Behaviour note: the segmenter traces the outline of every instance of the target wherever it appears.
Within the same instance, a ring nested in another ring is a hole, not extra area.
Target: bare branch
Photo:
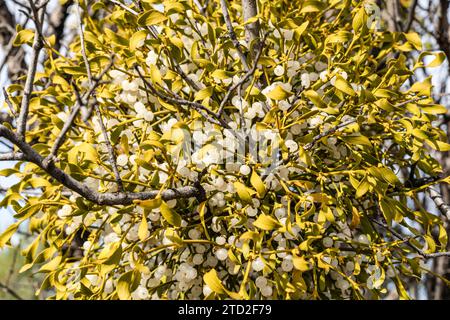
[[[332,134],[336,132],[336,131],[349,125],[356,122],[356,120],[350,120],[346,122],[344,122],[334,127],[315,136],[312,141],[304,146],[305,151],[306,150],[310,150],[317,142],[323,138]]]
[[[21,139],[25,139],[26,126],[29,108],[31,97],[33,90],[33,85],[36,73],[38,61],[39,61],[39,54],[43,46],[42,30],[42,26],[44,14],[42,13],[40,18],[33,1],[30,1],[30,4],[33,9],[34,14],[35,32],[30,63],[27,74],[27,78],[25,83],[23,96],[21,104],[19,116],[17,122],[18,131],[18,135]]]
[[[115,177],[116,182],[118,186],[118,191],[123,191],[123,185],[117,165],[116,156],[114,150],[112,146],[105,126],[103,121],[103,117],[100,111],[98,104],[94,102],[94,107],[99,121],[104,140],[108,150],[109,158],[110,163]],[[83,23],[80,12],[79,3],[77,6],[77,12],[78,18],[81,47],[81,51],[86,67],[90,87],[94,87],[94,81],[89,63],[86,52],[86,48],[84,38]],[[111,58],[111,66],[113,60]],[[89,99],[89,96],[86,98]]]
[[[83,100],[90,97],[94,92],[100,83],[100,81],[103,77],[106,74],[113,64],[113,60],[111,60],[110,64],[102,71],[98,77],[94,79],[93,83],[83,97],[83,99],[78,99],[72,111],[64,125],[59,135],[56,139],[48,157],[47,161],[51,161],[51,158],[55,157],[60,147],[65,141],[66,135],[72,126],[82,106],[86,104]]]
[[[444,215],[450,220],[450,208],[445,202],[441,194],[434,187],[430,187],[429,189],[428,187],[428,192],[431,198],[440,212]]]
[[[88,77],[90,87],[91,86],[93,85],[93,79],[88,59],[87,57],[85,43],[84,38],[83,23],[82,18],[80,12],[80,8],[79,3],[77,3],[76,8],[78,21],[79,33],[81,45],[81,51],[82,55],[85,65]]]
[[[18,300],[23,300],[23,298],[14,290],[5,284],[4,285],[1,281],[0,284],[0,288],[2,289],[9,294]]]
[[[138,15],[138,13],[124,4],[119,1],[115,0],[109,0],[110,2],[119,6],[123,9],[129,12],[134,15]]]
[[[262,53],[264,47],[264,43],[267,36],[267,33],[259,44],[258,52],[253,65],[251,69],[235,84],[230,87],[222,100],[217,113],[220,116],[223,112],[225,106],[229,99],[230,99],[231,95],[236,89],[241,87],[255,72],[257,68],[258,62]]]
[[[371,221],[387,230],[393,235],[400,240],[404,242],[411,248],[416,251],[419,255],[426,259],[432,258],[436,258],[446,256],[450,257],[450,252],[444,252],[426,253],[412,244],[411,240],[403,236],[390,227],[386,224],[378,221],[374,219],[371,219]]]
[[[172,96],[167,95],[162,93],[153,86],[142,74],[137,65],[135,68],[139,76],[143,81],[150,89],[153,94],[166,101],[172,103],[179,105],[186,106],[190,106],[198,112],[210,122],[216,124],[229,128],[228,124],[220,118],[218,114],[215,113],[201,104],[196,102],[189,101],[182,98],[173,92],[169,92]]]
[[[207,4],[207,2],[205,6],[202,6],[200,2],[198,1],[200,0],[194,0],[194,3],[199,10],[201,15],[205,16],[207,12],[206,13]]]
[[[82,196],[88,200],[100,205],[128,205],[132,204],[134,200],[143,200],[152,199],[159,196],[166,201],[174,199],[197,197],[201,191],[197,186],[188,186],[177,188],[162,190],[155,190],[144,192],[129,193],[129,192],[114,192],[101,193],[92,189],[83,183],[77,180],[59,168],[55,166],[53,162],[48,162],[28,144],[17,136],[13,131],[0,124],[0,137],[4,137],[17,146],[22,151],[26,158],[26,160],[36,164],[56,180],[66,187]]]
[[[26,159],[24,155],[25,154],[13,152],[8,152],[10,153],[0,153],[0,161],[19,161],[24,160]]]
[[[94,106],[96,113],[97,117],[98,117],[101,129],[108,151],[110,163],[114,173],[116,182],[118,186],[118,191],[121,191],[120,192],[124,190],[123,185],[117,165],[116,156],[113,148],[109,139],[109,137],[105,126],[103,121],[103,117],[100,111],[99,107],[97,103],[95,103]]]
[[[5,88],[3,88],[3,91],[4,97],[8,107],[15,118],[17,116],[16,112],[8,94]],[[12,121],[12,119],[5,121],[11,123]],[[1,115],[0,117],[0,122],[1,120]]]
[[[409,32],[410,28],[411,28],[414,21],[415,17],[416,8],[418,3],[418,0],[413,0],[412,4],[410,5],[410,9],[408,13],[408,17],[407,24],[406,24],[404,32]]]
[[[242,51],[241,46],[238,40],[232,24],[230,16],[228,11],[227,4],[226,0],[220,0],[223,16],[226,23],[229,35],[230,38],[232,42],[238,53],[240,59],[245,70],[247,71],[249,70],[249,66],[247,62],[247,58],[246,57]]]

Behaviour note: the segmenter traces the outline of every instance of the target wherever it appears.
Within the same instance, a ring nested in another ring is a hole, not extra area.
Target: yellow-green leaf
[[[20,31],[19,31],[16,36],[13,43],[14,46],[19,46],[23,44],[31,42],[31,41],[34,37],[34,31],[28,29],[24,29]]]
[[[131,36],[129,44],[130,50],[134,51],[135,50],[141,46],[144,42],[147,36],[147,31],[145,30],[140,30],[136,32]]]
[[[419,35],[415,32],[412,32],[404,34],[408,42],[412,44],[417,50],[422,50],[422,41]]]
[[[207,88],[202,89],[195,94],[194,100],[196,101],[203,100],[212,96],[213,91],[213,87],[205,87]]]
[[[450,144],[437,140],[432,141],[430,140],[426,140],[426,143],[432,148],[438,151],[447,152],[445,151],[450,151]]]
[[[258,195],[261,199],[264,195],[266,191],[265,185],[263,181],[259,175],[257,174],[255,170],[253,170],[251,176],[250,181],[252,185],[256,190],[258,194]]]
[[[342,76],[338,75],[336,75],[336,80],[334,86],[341,91],[349,95],[353,96],[357,95],[356,94],[352,87]]]
[[[156,25],[161,23],[167,20],[168,19],[165,15],[160,12],[156,10],[149,10],[140,15],[138,19],[138,24],[142,26]]]
[[[366,14],[364,6],[361,6],[361,7],[357,12],[354,17],[352,22],[352,26],[353,30],[357,31],[366,23],[367,19],[367,14]]]
[[[121,275],[119,279],[118,280],[116,290],[118,296],[120,300],[130,300],[131,298],[130,286],[132,281],[133,271],[131,270]]]
[[[259,215],[255,222],[254,221],[253,225],[263,230],[269,231],[277,228],[281,227],[281,224],[276,220],[270,216],[265,214],[260,214],[262,215]]]
[[[138,229],[138,236],[141,241],[144,241],[149,235],[148,225],[147,220],[145,214],[143,214],[143,217]]]
[[[284,100],[293,94],[292,93],[292,92],[287,91],[284,89],[279,85],[277,85],[277,86],[267,93],[266,96],[274,100]]]
[[[150,65],[150,75],[153,83],[160,84],[162,81],[162,77],[159,68],[155,65]]]
[[[295,269],[296,269],[302,272],[306,272],[306,271],[310,270],[310,265],[308,261],[302,256],[293,255],[292,261]]]
[[[315,104],[313,105],[315,105],[320,108],[326,108],[327,106],[323,101],[319,94],[316,91],[312,90],[308,90],[304,92],[304,94],[305,96]]]
[[[51,260],[47,263],[42,266],[39,270],[41,272],[50,272],[55,270],[59,267],[62,260],[62,256],[57,256]]]
[[[251,193],[249,188],[247,187],[242,183],[238,181],[237,181],[235,182],[234,183],[234,187],[236,190],[240,199],[246,203],[251,203],[252,201]]]
[[[211,269],[210,271],[206,273],[203,277],[204,281],[212,291],[218,294],[222,294],[226,293],[226,291],[222,283],[219,278],[215,269]]]
[[[369,191],[370,185],[366,178],[364,178],[360,183],[357,188],[356,191],[355,197],[358,198],[362,197],[363,196]]]
[[[6,245],[17,230],[20,224],[20,222],[16,222],[8,227],[0,236],[0,248],[1,248]]]
[[[355,145],[372,146],[371,142],[370,141],[366,136],[360,135],[354,135],[352,136],[346,136],[342,137],[343,140],[348,143]]]
[[[134,200],[134,204],[135,203],[140,206],[149,209],[155,209],[160,207],[162,202],[162,198],[158,197],[154,199],[144,200]]]
[[[160,210],[162,215],[165,219],[168,222],[172,225],[178,227],[181,225],[181,216],[176,212],[170,208],[169,207],[163,200],[160,207]]]
[[[198,210],[201,223],[204,229],[206,235],[208,239],[210,238],[208,233],[205,221],[206,206],[206,202],[205,201],[201,203],[200,202]]]

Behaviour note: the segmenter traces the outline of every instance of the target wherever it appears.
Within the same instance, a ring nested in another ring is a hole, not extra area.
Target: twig
[[[113,148],[109,139],[109,137],[105,126],[103,121],[101,112],[97,103],[96,102],[94,107],[97,117],[98,117],[101,129],[108,151],[110,163],[114,173],[116,182],[118,186],[118,191],[120,192],[124,190],[123,183],[121,179],[119,171],[117,165],[116,156]]]
[[[72,111],[64,125],[58,137],[56,138],[49,155],[47,158],[47,161],[51,161],[53,157],[55,157],[60,147],[65,141],[66,135],[72,126],[82,106],[86,104],[83,100],[90,97],[99,85],[102,78],[111,67],[113,63],[113,60],[111,60],[110,64],[102,71],[98,77],[94,79],[93,84],[85,94],[84,93],[83,99],[78,99]]]
[[[370,219],[371,221],[387,230],[397,238],[402,241],[406,243],[409,247],[416,251],[419,255],[426,259],[432,258],[436,258],[444,256],[450,257],[450,252],[444,252],[426,253],[412,244],[410,239],[405,238],[386,224],[378,221],[374,219]]]
[[[103,117],[97,103],[94,103],[94,107],[98,118],[105,143],[108,149],[109,161],[113,170],[116,182],[118,186],[118,191],[123,191],[123,185],[117,165],[116,156],[114,150],[112,146],[105,126],[103,121]],[[79,4],[77,4],[77,13],[78,17],[81,47],[81,51],[86,67],[90,87],[94,87],[94,82],[89,62],[86,53],[86,48],[84,39],[83,24],[82,18],[80,13]],[[113,58],[110,64],[112,65]],[[86,98],[89,99],[89,96]]]
[[[249,66],[247,62],[247,59],[241,49],[241,46],[238,40],[232,24],[230,16],[228,11],[227,4],[226,0],[220,0],[222,11],[223,16],[228,30],[229,36],[232,42],[238,53],[240,59],[245,70],[247,71],[249,70]]]
[[[315,136],[312,141],[304,146],[304,150],[310,150],[317,142],[323,138],[332,134],[336,132],[336,131],[349,125],[356,122],[356,119],[352,120],[350,120],[346,122],[340,124],[330,129]]]
[[[139,76],[143,81],[150,89],[153,94],[166,101],[172,103],[179,105],[185,106],[189,106],[193,108],[209,121],[212,123],[217,124],[226,128],[229,128],[228,124],[224,121],[215,113],[201,104],[196,102],[189,101],[182,98],[173,92],[169,92],[173,97],[162,93],[155,88],[152,83],[147,80],[140,71],[138,66],[134,66]]]
[[[3,88],[3,91],[4,97],[8,107],[15,118],[17,115],[13,105],[7,92],[5,88]],[[1,68],[0,70],[1,72]],[[9,120],[8,122],[10,122]],[[11,120],[12,122],[12,119]]]
[[[43,46],[42,30],[42,26],[44,14],[42,14],[42,20],[40,20],[38,13],[32,0],[30,0],[30,6],[32,7],[34,14],[34,22],[36,27],[32,49],[32,51],[29,68],[28,67],[27,77],[24,88],[24,92],[21,104],[19,116],[17,121],[18,131],[18,135],[21,139],[25,139],[26,126],[30,102],[33,89],[33,85],[36,73],[38,61],[39,61],[39,54]]]
[[[123,9],[129,12],[134,15],[138,15],[138,13],[132,9],[128,7],[119,1],[115,0],[109,0],[110,2],[119,6]]]
[[[5,291],[15,298],[19,300],[23,300],[23,299],[17,292],[1,282],[0,283],[0,288],[4,289],[4,291]]]
[[[196,5],[199,10],[201,15],[204,16],[206,15],[206,6],[202,6],[200,2],[198,1],[200,0],[194,0],[194,4]]]
[[[255,72],[257,68],[258,62],[261,56],[264,46],[265,40],[267,36],[267,33],[259,44],[259,47],[258,52],[253,65],[251,69],[247,71],[247,73],[235,84],[230,87],[222,100],[217,113],[220,117],[222,114],[225,106],[234,90],[235,90],[243,85]]]
[[[410,9],[408,13],[408,17],[407,24],[406,24],[404,32],[408,32],[410,29],[412,25],[415,18],[415,13],[418,2],[418,0],[413,0],[412,4],[410,5]]]
[[[85,43],[84,38],[83,23],[80,12],[80,9],[79,0],[76,6],[76,8],[78,21],[79,33],[80,34],[81,50],[82,56],[84,61],[87,73],[89,82],[89,85],[92,86],[93,84],[93,80],[91,71],[88,59],[87,57]]]

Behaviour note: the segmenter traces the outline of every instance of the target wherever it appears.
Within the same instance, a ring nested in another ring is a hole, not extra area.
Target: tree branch
[[[0,161],[18,161],[25,160],[25,156],[21,153],[11,152],[7,152],[9,153],[0,153]]]
[[[112,146],[105,126],[103,121],[103,117],[100,111],[98,104],[94,103],[95,112],[96,112],[100,125],[104,140],[108,150],[109,159],[115,178],[116,182],[118,186],[118,191],[123,191],[123,185],[117,165],[116,156],[114,150]],[[86,67],[90,87],[93,87],[95,85],[86,51],[86,48],[84,38],[83,23],[80,12],[79,4],[77,4],[77,14],[79,22],[79,28],[81,47],[81,51]],[[111,59],[110,66],[113,64],[113,59]],[[89,99],[89,96],[86,98]]]
[[[210,122],[224,127],[229,128],[228,124],[220,118],[220,116],[211,110],[199,103],[186,100],[182,98],[173,92],[169,92],[173,97],[162,93],[157,90],[143,75],[140,70],[138,66],[134,66],[139,76],[143,81],[150,89],[152,93],[161,99],[174,104],[185,106],[190,106],[198,112]]]
[[[428,192],[431,198],[440,212],[444,215],[450,220],[450,208],[445,202],[441,194],[432,186],[433,187],[428,188]]]
[[[258,12],[257,4],[257,0],[242,0],[242,6],[244,21],[244,23],[248,21],[250,19],[256,16],[257,16]],[[260,35],[259,34],[260,28],[259,21],[255,21],[250,23],[245,26],[248,45],[249,48],[251,43],[254,39],[258,39]]]
[[[251,69],[247,71],[247,73],[236,83],[230,87],[222,100],[217,113],[220,117],[222,115],[224,108],[226,104],[230,98],[232,93],[238,88],[242,86],[255,72],[257,68],[258,62],[262,53],[264,46],[265,40],[267,36],[267,33],[259,44],[259,46],[257,54],[253,65]]]
[[[18,137],[13,131],[0,124],[0,137],[4,137],[19,148],[24,153],[24,160],[34,163],[67,188],[77,193],[90,201],[100,205],[130,205],[136,200],[143,200],[152,199],[159,196],[166,201],[174,199],[197,197],[200,193],[199,188],[194,186],[188,186],[177,188],[162,190],[155,190],[144,192],[128,193],[130,192],[122,192],[112,193],[114,192],[101,193],[92,189],[83,183],[75,179],[59,168],[55,166],[53,162],[46,162],[44,158],[39,154],[27,143]]]
[[[43,16],[39,17],[38,11],[34,4],[32,0],[30,0],[30,6],[32,7],[34,14],[35,32],[30,61],[31,61],[28,69],[26,83],[25,81],[24,91],[21,104],[19,116],[17,122],[18,131],[18,135],[21,139],[25,139],[26,126],[29,108],[31,97],[33,90],[33,85],[36,73],[38,61],[39,61],[39,53],[43,47],[42,28],[43,21],[45,10],[46,9],[42,9],[42,15]]]
[[[426,253],[422,250],[418,248],[411,243],[411,240],[404,237],[397,232],[386,224],[378,221],[374,219],[370,219],[371,221],[387,230],[393,235],[400,240],[404,242],[411,248],[416,251],[419,255],[426,259],[433,258],[444,257],[442,256],[450,257],[450,252],[444,252]]]
[[[88,90],[84,95],[82,99],[78,99],[72,111],[64,125],[59,135],[56,139],[53,145],[49,155],[47,161],[51,161],[52,158],[56,156],[59,149],[64,142],[66,137],[66,135],[72,126],[82,106],[86,104],[83,100],[90,97],[94,92],[100,83],[101,80],[105,74],[106,74],[113,64],[113,60],[111,60],[110,64],[102,71],[98,77],[94,79],[93,83]]]
[[[336,132],[336,131],[349,125],[356,122],[356,118],[355,120],[350,120],[346,122],[340,124],[330,129],[315,136],[312,141],[304,146],[304,149],[308,151],[309,150],[320,140],[325,137],[330,135]]]
[[[0,288],[1,288],[6,292],[18,300],[23,300],[23,298],[15,291],[5,284],[4,285],[1,281],[0,284]]]
[[[229,36],[232,42],[238,53],[240,59],[245,70],[248,71],[249,69],[249,65],[248,65],[246,56],[244,54],[241,49],[241,46],[238,40],[231,21],[227,6],[227,1],[225,0],[220,0],[223,16],[228,30]]]

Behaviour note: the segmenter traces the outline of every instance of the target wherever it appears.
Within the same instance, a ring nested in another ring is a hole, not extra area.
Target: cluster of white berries
[[[142,153],[140,137],[151,133],[152,138],[172,133],[172,142],[164,143],[165,153],[171,157],[170,165],[153,156],[147,163],[156,170],[160,185],[182,186],[198,181],[202,169],[207,169],[208,173],[201,182],[206,192],[208,210],[213,210],[213,216],[207,224],[208,241],[198,216],[191,219],[183,217],[180,228],[172,228],[160,208],[144,209],[138,206],[107,225],[99,243],[88,240],[83,243],[82,248],[85,256],[99,248],[120,244],[123,251],[135,248],[136,252],[123,254],[122,262],[126,271],[137,269],[134,256],[137,252],[162,247],[153,257],[144,257],[144,268],[139,285],[131,294],[132,299],[178,298],[199,299],[210,295],[214,292],[203,280],[203,274],[212,268],[217,269],[219,278],[225,281],[235,275],[241,275],[248,265],[250,269],[249,277],[259,290],[259,297],[270,298],[276,296],[277,287],[273,280],[273,272],[290,275],[295,270],[293,250],[303,238],[299,236],[309,227],[297,223],[292,204],[287,196],[265,200],[253,195],[249,201],[242,201],[234,183],[252,180],[263,166],[262,156],[269,148],[243,154],[238,161],[228,162],[224,160],[235,156],[240,146],[240,138],[250,138],[262,144],[282,137],[283,152],[298,154],[302,144],[300,137],[306,136],[313,129],[325,132],[334,126],[325,120],[330,116],[309,102],[295,106],[295,91],[312,88],[325,100],[328,87],[335,85],[338,77],[351,81],[347,72],[339,68],[333,68],[312,53],[300,57],[287,54],[281,59],[276,58],[270,85],[260,89],[262,95],[241,94],[230,97],[226,120],[229,129],[225,129],[206,121],[193,117],[183,121],[189,128],[192,141],[196,147],[188,157],[183,157],[182,143],[174,138],[174,131],[183,120],[178,114],[163,112],[159,100],[144,89],[144,83],[137,75],[112,69],[108,74],[115,88],[121,92],[114,98],[116,102],[128,105],[129,112],[124,119],[119,117],[107,120],[106,126],[111,132],[130,117],[133,125],[119,134],[128,142],[127,151],[118,149],[116,161],[123,177],[135,174],[143,185],[136,186],[136,191],[144,191],[153,172],[138,165]],[[334,268],[342,267],[343,274],[331,270],[327,275],[333,280],[337,289],[348,292],[355,277],[355,269],[363,266],[369,276],[366,283],[369,289],[381,288],[383,271],[380,266],[370,264],[367,256],[340,257],[325,254],[321,260]],[[235,263],[234,256],[249,249],[249,244],[239,236],[248,231],[261,231],[253,224],[263,213],[268,214],[286,229],[265,233],[271,240],[270,247],[260,248],[252,258],[240,264]],[[201,88],[209,86],[229,86],[242,80],[239,73],[217,73],[205,82],[204,70],[195,63],[183,62],[179,66],[189,80]],[[338,220],[334,225],[339,231],[323,233],[323,238],[315,242],[316,246],[328,252],[351,239],[355,245],[369,246],[372,241],[363,233],[354,240],[347,224]],[[67,222],[66,233],[71,235],[82,224],[88,226],[118,216],[117,209],[106,214],[104,218],[97,218],[93,212],[82,216],[72,216],[73,206],[66,204],[57,211],[57,217]],[[276,193],[284,188],[280,181],[288,181],[303,173],[302,169],[287,165],[275,168],[263,177],[264,187]],[[194,44],[201,45],[201,37],[208,36],[208,24],[195,21],[191,10],[186,13],[195,28],[187,25],[181,38],[185,48],[190,51]],[[331,135],[318,144],[318,150],[326,150],[335,160],[347,156],[349,150]],[[272,109],[281,110],[284,129],[262,130],[257,128]],[[145,58],[146,67],[167,64],[167,56],[150,49]],[[273,26],[275,38],[292,41],[295,30],[277,29]],[[118,274],[113,271],[105,283],[104,292],[108,294],[115,290]],[[144,243],[140,241],[140,222],[145,214],[149,236]],[[88,178],[83,181],[95,190],[105,189],[106,182]],[[166,202],[170,209],[187,208],[188,200],[172,200]],[[306,192],[306,205],[298,210],[306,212],[314,206],[314,198]],[[180,86],[180,95],[193,93],[191,86],[185,83]],[[100,277],[90,273],[86,277],[93,286],[99,284]],[[319,209],[314,212],[308,224],[318,224]],[[163,284],[167,284],[166,294],[161,296],[154,290]],[[101,132],[99,119],[92,116],[95,133]],[[297,120],[308,111],[317,111],[313,117]],[[67,112],[59,112],[57,117],[65,122],[68,116]],[[180,14],[172,13],[169,18],[174,22],[180,20]],[[251,80],[242,85],[242,94],[250,87]],[[376,255],[378,263],[386,258],[379,251]],[[281,92],[282,99],[274,99],[273,91]],[[169,72],[165,67],[157,67],[163,76]],[[231,58],[240,59],[234,49],[230,51]],[[393,277],[393,269],[386,269],[386,277]],[[362,90],[362,86],[350,83],[355,91]],[[103,154],[107,152],[104,145],[99,144],[98,148]],[[97,172],[102,175],[108,174],[106,170],[99,168]],[[355,119],[345,115],[341,122]],[[219,59],[227,59],[222,52],[218,52]],[[344,266],[339,265],[340,258],[346,258]],[[213,47],[208,43],[202,48],[207,50]],[[104,142],[100,133],[97,141]],[[296,163],[307,168],[301,160]],[[338,217],[333,207],[333,217]],[[310,192],[321,192],[318,188]],[[322,85],[315,89],[318,82]]]

